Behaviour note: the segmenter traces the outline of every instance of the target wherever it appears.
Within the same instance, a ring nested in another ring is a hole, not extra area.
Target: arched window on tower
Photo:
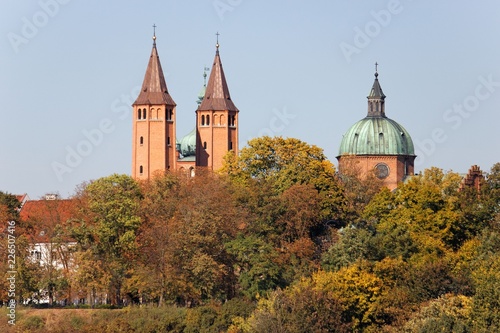
[[[144,140],[143,136],[142,135],[140,138],[140,144],[142,147]]]
[[[206,149],[207,149],[207,144],[206,140],[203,144],[203,148]]]
[[[205,124],[205,117],[203,114],[201,117],[201,125],[204,126]]]
[[[139,168],[139,172],[142,176],[143,172],[143,168],[142,164]]]
[[[210,117],[208,114],[206,117],[206,122],[207,126],[210,125]]]
[[[169,109],[169,120],[172,120],[173,118],[173,110],[171,109]]]
[[[141,118],[141,111],[139,108],[138,111],[137,116],[140,121]]]
[[[145,119],[146,119],[146,110],[144,107],[143,112],[142,118]]]

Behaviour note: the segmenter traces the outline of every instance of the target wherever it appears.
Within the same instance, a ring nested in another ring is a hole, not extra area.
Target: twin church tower
[[[239,111],[232,101],[230,96],[219,53],[219,43],[216,44],[216,52],[209,78],[204,94],[199,96],[199,104],[196,110],[196,128],[179,142],[176,139],[176,121],[177,117],[176,104],[169,93],[161,65],[156,45],[156,35],[154,35],[152,51],[139,95],[133,105],[132,162],[132,176],[137,179],[150,179],[155,172],[169,170],[183,170],[194,176],[195,168],[200,167],[216,170],[222,168],[223,158],[229,151],[238,154],[238,115]]]

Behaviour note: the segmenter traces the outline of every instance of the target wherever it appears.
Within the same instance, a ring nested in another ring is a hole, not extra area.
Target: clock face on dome
[[[388,177],[389,173],[390,173],[389,168],[385,163],[380,163],[375,166],[375,175],[380,179],[384,179]]]

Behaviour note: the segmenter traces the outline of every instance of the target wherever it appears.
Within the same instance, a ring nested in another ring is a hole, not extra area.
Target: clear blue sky
[[[233,101],[240,110],[240,146],[251,138],[266,134],[294,137],[323,148],[328,158],[334,162],[342,136],[350,126],[366,115],[366,97],[373,82],[374,62],[379,62],[379,80],[386,96],[386,113],[409,131],[417,149],[417,171],[434,166],[464,174],[473,163],[487,170],[500,159],[500,19],[500,2],[496,1],[317,1],[210,0],[202,1],[45,0],[35,1],[2,0],[0,7],[0,93],[2,116],[0,120],[0,190],[12,193],[28,193],[33,200],[47,193],[59,192],[64,198],[72,194],[79,183],[115,173],[131,174],[131,104],[142,81],[152,46],[152,24],[157,24],[157,45],[170,92],[177,104],[178,139],[193,129],[197,95],[203,84],[203,67],[211,65],[215,50],[215,32],[220,32],[220,53]],[[84,153],[67,161],[69,152],[79,150]],[[54,171],[54,165],[65,166],[64,173]],[[103,126],[102,138],[94,131]]]

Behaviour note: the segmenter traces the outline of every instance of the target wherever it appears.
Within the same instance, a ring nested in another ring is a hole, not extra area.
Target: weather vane
[[[219,46],[218,38],[220,34],[217,32],[216,35],[216,47],[218,50]]]
[[[153,26],[152,26],[154,30],[153,35],[153,39],[155,44],[156,36],[156,32],[155,34],[156,29],[156,25],[154,23]]]

